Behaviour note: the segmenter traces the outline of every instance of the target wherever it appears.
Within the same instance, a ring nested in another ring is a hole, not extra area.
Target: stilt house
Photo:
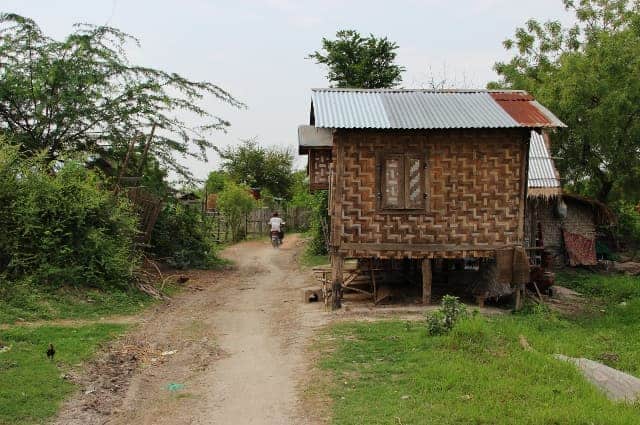
[[[422,277],[422,301],[430,303],[433,264],[440,268],[442,259],[477,259],[490,266],[493,280],[505,285],[523,285],[528,278],[527,257],[524,248],[529,151],[532,132],[564,126],[554,115],[525,92],[473,90],[313,89],[311,93],[310,125],[299,126],[299,152],[309,156],[308,168],[311,190],[329,189],[330,240],[334,305],[338,304],[343,283],[343,263],[345,259],[359,259],[358,264],[375,269],[376,265],[400,260],[410,265],[417,265]]]

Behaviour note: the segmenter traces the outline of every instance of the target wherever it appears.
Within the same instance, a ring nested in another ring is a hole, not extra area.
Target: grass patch
[[[64,398],[75,389],[72,383],[62,378],[64,373],[79,363],[89,359],[101,343],[123,333],[126,328],[124,325],[102,324],[95,324],[77,327],[42,326],[36,327],[14,327],[8,330],[0,331],[0,342],[11,347],[8,351],[0,353],[0,425],[41,423],[56,413]],[[54,362],[47,360],[45,354],[49,343],[53,343],[57,351]]]
[[[637,409],[614,405],[587,383],[571,366],[554,360],[543,353],[527,353],[518,346],[516,336],[489,337],[497,331],[494,324],[462,323],[451,335],[443,337],[428,337],[422,328],[407,329],[405,323],[342,325],[335,330],[337,336],[341,336],[338,349],[322,366],[336,371],[336,384],[333,389],[335,424],[367,423],[372,424],[395,423],[398,417],[403,424],[456,424],[465,423],[508,424],[577,424],[581,423],[618,424],[632,423],[640,417]]]
[[[564,286],[591,297],[601,298],[606,302],[619,302],[629,300],[635,298],[640,298],[640,277],[620,274],[601,274],[579,269],[567,269],[556,274],[556,282],[560,285]]]
[[[12,323],[18,321],[25,321],[63,319],[85,319],[98,318],[111,315],[125,315],[137,313],[152,304],[155,300],[146,294],[135,290],[109,289],[104,290],[87,288],[65,287],[51,289],[29,283],[17,283],[2,292],[0,299],[0,323]]]
[[[615,405],[584,379],[572,365],[553,359],[551,355],[557,353],[594,359],[634,374],[640,375],[640,301],[632,301],[628,305],[612,307],[599,315],[574,319],[562,318],[541,309],[532,314],[509,315],[491,318],[473,317],[463,320],[446,336],[428,336],[424,322],[342,323],[331,328],[327,336],[329,343],[320,367],[332,372],[334,379],[330,391],[333,400],[334,424],[551,424],[623,424],[640,423],[640,406]],[[518,341],[520,335],[524,335],[535,351],[524,351]]]
[[[298,259],[300,265],[304,267],[313,267],[322,265],[326,265],[330,263],[329,255],[317,255],[312,253],[307,249],[305,249]]]

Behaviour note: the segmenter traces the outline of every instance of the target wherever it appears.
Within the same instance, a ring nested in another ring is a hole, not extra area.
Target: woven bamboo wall
[[[485,130],[413,131],[395,132],[350,130],[335,132],[333,152],[335,172],[332,194],[332,221],[331,244],[348,257],[419,258],[493,257],[496,250],[522,244],[524,228],[524,208],[528,138],[528,131],[516,130]],[[427,153],[427,173],[428,209],[423,212],[390,213],[377,210],[376,153],[391,149]]]
[[[321,190],[329,188],[330,167],[332,155],[330,149],[313,149],[309,151],[309,168],[310,190]]]

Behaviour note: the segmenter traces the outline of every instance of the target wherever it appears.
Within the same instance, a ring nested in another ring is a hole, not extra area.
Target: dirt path
[[[189,288],[167,305],[159,306],[144,316],[136,329],[106,351],[105,355],[91,365],[87,376],[76,378],[83,390],[63,407],[56,424],[313,424],[324,422],[311,412],[317,412],[316,407],[307,409],[301,396],[309,378],[306,349],[315,329],[329,320],[319,304],[303,304],[300,289],[311,284],[309,275],[299,272],[295,259],[300,250],[299,240],[291,235],[280,250],[273,250],[266,241],[246,242],[229,248],[223,254],[237,265],[232,272],[193,272]]]

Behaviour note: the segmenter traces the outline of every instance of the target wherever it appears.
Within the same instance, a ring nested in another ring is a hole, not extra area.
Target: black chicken
[[[50,343],[49,347],[46,352],[46,355],[49,360],[53,360],[56,352],[52,343],[51,345]]]

